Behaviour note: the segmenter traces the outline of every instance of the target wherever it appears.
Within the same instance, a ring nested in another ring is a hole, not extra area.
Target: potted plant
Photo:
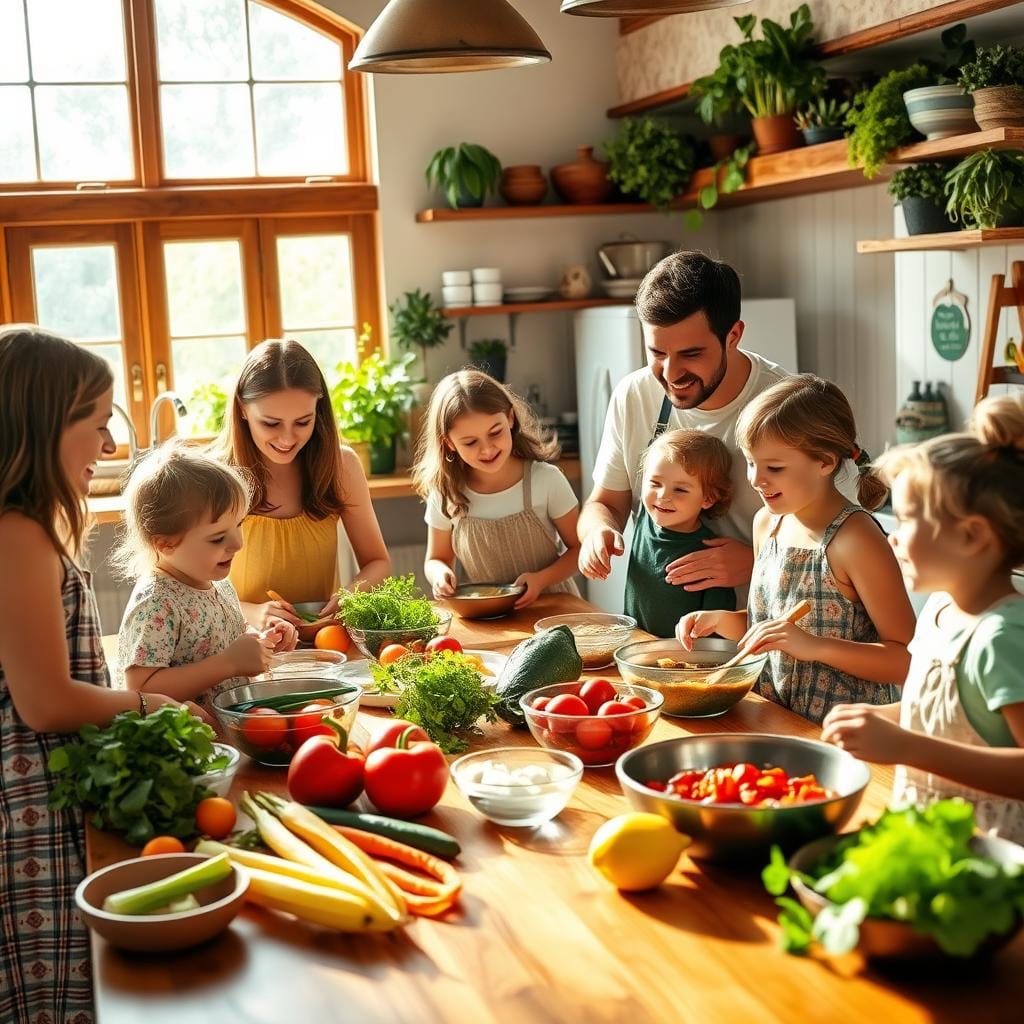
[[[975,44],[967,38],[967,27],[961,23],[943,32],[941,36],[943,51],[939,61],[921,60],[931,75],[931,82],[911,89],[904,94],[904,101],[910,121],[914,128],[929,139],[937,139],[976,131],[977,126],[974,118],[972,98],[964,94],[957,82],[960,67],[975,60],[976,50]]]
[[[1024,127],[1024,48],[996,46],[977,50],[975,58],[961,66],[958,82],[961,89],[973,98],[975,120],[982,129],[992,129],[1008,127]]]
[[[741,144],[743,136],[721,130],[723,126],[744,110],[733,80],[733,68],[728,64],[722,62],[720,54],[720,61],[714,72],[695,80],[690,86],[690,96],[698,99],[697,113],[704,123],[718,129],[709,136],[707,141],[712,160],[716,163],[728,158]]]
[[[469,354],[471,362],[474,366],[500,383],[504,383],[506,369],[508,345],[501,339],[481,339],[471,343],[469,347]]]
[[[952,220],[961,222],[965,227],[992,228],[1016,226],[1024,223],[1024,150],[1001,150],[985,149],[972,154],[957,164],[946,176],[945,191],[948,200],[946,209]]]
[[[225,421],[228,402],[228,393],[219,383],[209,382],[200,385],[193,391],[187,401],[193,436],[213,437],[220,433]]]
[[[480,207],[488,194],[496,191],[501,177],[501,165],[495,155],[482,146],[471,143],[461,143],[457,146],[441,149],[434,154],[425,171],[428,185],[435,186],[443,191],[450,206],[455,209],[462,207]]]
[[[813,145],[838,140],[844,137],[846,120],[850,107],[850,102],[833,97],[818,96],[795,115],[795,121],[803,136],[806,145]]]
[[[639,118],[624,118],[617,137],[604,143],[604,148],[609,159],[608,178],[618,186],[622,193],[648,203],[663,211],[683,192],[691,177],[695,161],[695,151],[689,140],[666,123],[649,116]]]
[[[408,373],[409,366],[415,359],[415,354],[409,353],[396,360],[387,359],[379,352],[375,352],[357,364],[347,362],[337,365],[335,382],[330,388],[330,398],[341,436],[348,443],[368,445],[370,472],[374,474],[393,473],[395,468],[395,450],[397,438],[406,432],[408,414],[413,402],[412,381]]]
[[[731,194],[743,186],[745,179],[745,169],[754,148],[754,143],[736,148],[724,158],[718,160],[711,169],[711,182],[700,189],[698,196],[699,209],[689,210],[686,219],[687,227],[694,230],[698,229],[703,222],[703,211],[711,209],[716,205],[721,194]]]
[[[391,317],[391,339],[407,351],[415,347],[420,347],[424,383],[428,382],[427,351],[444,343],[454,326],[434,303],[430,294],[422,292],[419,288],[406,293],[389,306]]]
[[[902,207],[908,233],[914,235],[951,231],[956,228],[945,211],[945,182],[949,167],[941,163],[921,163],[902,168],[895,173],[889,183],[888,191]]]

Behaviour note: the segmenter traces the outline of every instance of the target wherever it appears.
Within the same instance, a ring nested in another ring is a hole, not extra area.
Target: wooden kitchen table
[[[455,834],[464,848],[457,862],[464,884],[460,911],[441,921],[419,919],[390,935],[342,935],[248,906],[225,934],[203,947],[171,956],[126,955],[94,936],[93,951],[98,1024],[265,1024],[489,1022],[756,1024],[763,1022],[863,1022],[867,1024],[943,1021],[1007,1022],[1024,1020],[1024,936],[1019,936],[985,970],[939,965],[919,976],[856,969],[853,956],[837,966],[780,952],[774,905],[755,874],[690,861],[685,854],[668,882],[652,893],[619,894],[592,870],[585,857],[590,837],[604,819],[629,810],[611,768],[587,770],[568,807],[549,825],[528,830],[495,826],[479,816],[451,783],[440,806],[422,820]],[[815,726],[752,695],[724,716],[707,721],[660,719],[649,743],[691,733],[731,731],[817,736]],[[492,623],[454,621],[451,633],[470,646],[512,648],[542,615],[589,608],[581,599],[551,595],[523,613]],[[91,829],[88,836],[90,871],[135,853],[115,837]],[[890,791],[891,769],[876,768],[854,823],[878,816]],[[259,767],[244,759],[234,790],[284,789],[284,772]],[[491,724],[473,747],[533,744],[528,732]]]

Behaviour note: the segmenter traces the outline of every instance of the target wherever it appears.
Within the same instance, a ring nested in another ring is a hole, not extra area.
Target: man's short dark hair
[[[700,251],[684,251],[674,253],[663,259],[647,273],[639,289],[635,302],[640,321],[659,327],[671,326],[699,312],[704,312],[712,331],[724,346],[729,331],[740,318],[741,285],[736,271],[727,263],[712,259]]]

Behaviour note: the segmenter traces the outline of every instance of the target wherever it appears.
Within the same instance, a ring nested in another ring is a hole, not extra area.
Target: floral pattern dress
[[[79,810],[51,811],[47,806],[48,795],[56,781],[46,767],[50,751],[70,741],[68,735],[34,732],[21,721],[15,708],[0,664],[0,925],[0,1021],[21,1024],[90,1024],[94,1019],[88,931],[75,909],[74,890],[85,874],[84,820]],[[62,596],[71,678],[98,686],[110,686],[102,649],[99,619],[88,575],[65,557]]]

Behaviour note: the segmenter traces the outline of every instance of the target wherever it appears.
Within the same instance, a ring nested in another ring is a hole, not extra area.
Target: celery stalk
[[[110,895],[104,900],[103,909],[108,912],[126,915],[143,915],[222,880],[230,875],[232,869],[228,855],[223,853],[170,876],[138,887]]]

